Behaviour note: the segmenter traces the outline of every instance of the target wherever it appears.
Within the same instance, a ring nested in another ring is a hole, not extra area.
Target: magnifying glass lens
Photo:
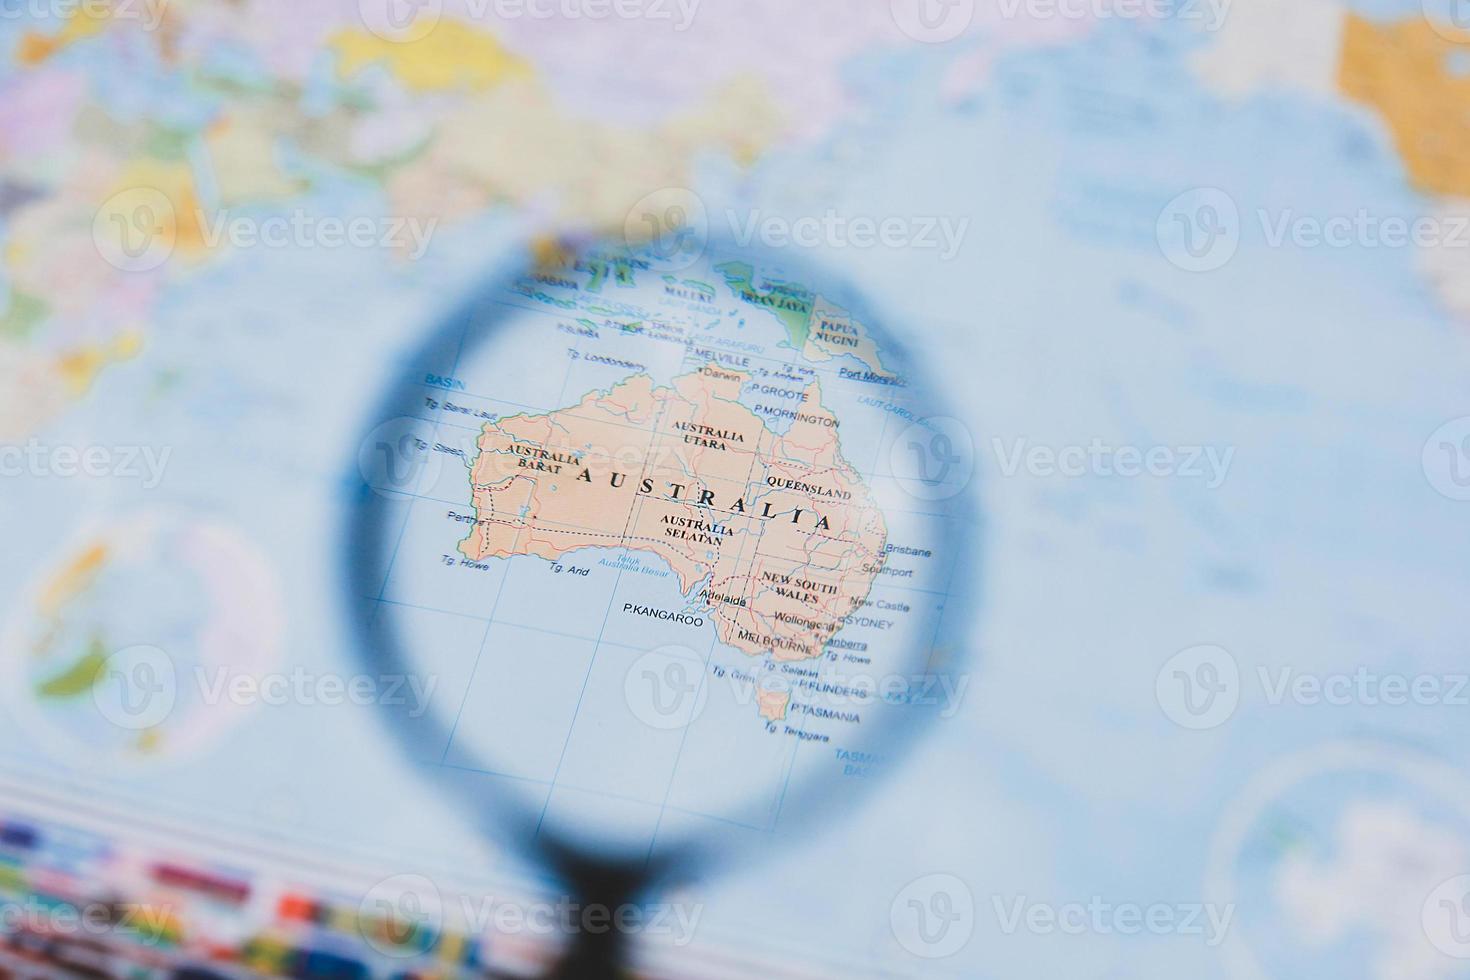
[[[666,251],[595,241],[537,249],[525,265],[499,277],[432,335],[382,403],[358,460],[366,486],[354,516],[352,577],[369,658],[435,686],[426,704],[393,715],[415,759],[456,791],[495,808],[498,831],[516,840],[626,865],[770,843],[816,812],[831,812],[888,771],[925,721],[958,709],[966,684],[959,641],[973,606],[960,592],[976,550],[970,501],[974,443],[922,374],[913,333],[906,346],[849,288],[780,254],[709,248]]]

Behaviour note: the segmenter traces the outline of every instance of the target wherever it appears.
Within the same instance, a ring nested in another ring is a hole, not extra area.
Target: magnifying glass
[[[429,330],[367,419],[347,516],[345,580],[362,660],[372,672],[437,679],[431,705],[383,705],[383,715],[407,756],[497,840],[559,875],[583,902],[617,903],[731,860],[809,838],[896,768],[909,745],[962,694],[979,546],[971,436],[924,373],[922,322],[894,329],[863,294],[791,250],[751,249],[697,235],[539,241]],[[613,975],[624,954],[617,933],[575,936],[563,975]]]

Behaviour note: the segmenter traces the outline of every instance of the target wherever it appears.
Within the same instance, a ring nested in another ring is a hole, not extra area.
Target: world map
[[[762,973],[816,961],[836,976],[907,975],[937,964],[889,926],[894,896],[935,870],[970,883],[974,929],[937,968],[961,975],[1442,978],[1461,965],[1426,941],[1422,893],[1464,872],[1463,709],[1303,708],[1244,697],[1232,722],[1182,734],[1154,701],[1159,666],[1197,642],[1229,648],[1242,666],[1462,674],[1466,473],[1452,468],[1467,396],[1470,184],[1464,115],[1470,35],[1450,0],[1277,0],[933,4],[964,15],[941,38],[889,3],[703,3],[689,22],[582,18],[552,25],[453,0],[397,34],[360,2],[117,2],[12,5],[0,27],[0,467],[26,445],[173,449],[161,483],[6,475],[0,517],[7,544],[10,779],[51,787],[56,764],[112,759],[68,798],[288,832],[318,853],[400,854],[416,867],[501,866],[485,842],[413,778],[344,763],[344,744],[375,760],[393,757],[375,713],[238,710],[203,738],[191,705],[153,731],[118,729],[96,710],[120,689],[92,668],[119,645],[160,644],[182,669],[279,660],[323,674],[352,674],[351,640],[330,623],[342,512],[356,505],[361,415],[383,388],[411,383],[435,403],[381,442],[424,441],[423,482],[398,493],[406,546],[375,596],[430,644],[437,714],[469,720],[432,758],[475,779],[530,785],[551,826],[594,800],[643,842],[688,824],[722,778],[738,796],[793,771],[883,787],[860,816],[787,833],[754,819],[770,864],[710,886],[698,950]],[[919,349],[962,426],[911,431],[901,368],[839,288],[733,254],[695,270],[561,269],[510,296],[530,318],[509,362],[473,378],[448,356],[408,363],[422,329],[508,249],[549,230],[621,231],[640,199],[673,188],[697,190],[710,226],[737,230],[824,214],[971,222],[951,254],[844,241],[809,258],[861,285],[891,317],[873,319]],[[985,588],[969,598],[979,629],[939,658],[975,668],[938,674],[970,686],[922,753],[894,759],[861,735],[879,701],[834,693],[833,670],[880,677],[886,638],[934,627],[944,538],[920,523],[926,489],[904,462],[965,456],[987,516]],[[1068,902],[1214,899],[1241,906],[1221,950],[1175,936],[1031,937],[986,922],[991,895]],[[707,681],[726,670],[676,721],[708,783],[674,780],[676,749],[649,751],[648,772],[599,771],[595,731],[573,720],[584,683],[606,720],[647,699],[649,674]],[[1086,448],[1095,437],[1110,446],[1228,448],[1235,462],[1210,489],[1186,479],[1006,472],[1011,447]],[[552,429],[636,404],[688,407],[691,429],[643,427],[666,451]],[[1304,218],[1356,227],[1361,216],[1445,233],[1328,247],[1274,234]],[[853,494],[843,502],[753,475],[710,486],[699,480],[728,453],[760,445],[782,481]],[[1277,761],[1300,751],[1305,776],[1269,787],[1232,837],[1230,810]],[[811,564],[778,584],[757,570],[756,526]],[[109,548],[94,586],[51,608],[32,600],[90,562],[99,543]],[[797,413],[835,418],[801,461],[785,461]],[[765,640],[816,643],[776,612],[836,628],[816,658]],[[189,561],[253,569],[282,587],[250,591]],[[823,519],[845,532],[846,578],[833,581]],[[1219,265],[1191,272],[1159,219]],[[696,418],[708,395],[739,384],[739,407]],[[1416,839],[1403,863],[1368,839]],[[566,516],[608,538],[577,548]],[[1345,736],[1359,740],[1325,763],[1314,749]],[[1171,198],[1217,193],[1206,204],[1168,213]],[[500,776],[485,761],[506,744],[517,750]],[[733,785],[733,756],[760,778]],[[132,524],[155,535],[121,550]]]

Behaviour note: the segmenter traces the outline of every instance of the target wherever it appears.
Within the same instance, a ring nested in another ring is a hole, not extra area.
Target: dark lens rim
[[[634,858],[614,850],[603,853],[540,828],[538,816],[515,795],[475,788],[476,780],[466,773],[443,779],[449,770],[425,763],[424,756],[449,743],[453,729],[433,710],[412,718],[410,711],[380,711],[400,750],[415,768],[437,768],[435,786],[468,812],[483,835],[549,867],[566,880],[672,881],[702,874],[709,865],[735,857],[717,842],[683,838],[661,843],[647,856]],[[388,502],[361,477],[355,455],[348,471],[349,503],[345,509],[343,558],[344,596],[357,659],[366,669],[381,674],[406,673],[411,663],[390,617],[373,627],[379,573],[388,574],[382,558],[389,523],[373,517]],[[941,607],[940,625],[927,652],[948,648],[956,653],[950,669],[965,666],[978,606],[981,523],[974,472],[963,490],[940,503],[955,552],[948,597]],[[878,324],[895,322],[873,310],[864,295],[813,262],[784,253],[767,259],[772,250],[729,243],[706,243],[703,249],[749,261],[758,269],[774,268],[795,281],[820,284],[821,295],[839,303],[868,328],[886,354],[898,357],[912,389],[933,391],[902,344]],[[415,364],[425,355],[478,332],[481,343],[518,312],[497,301],[508,286],[535,271],[529,240],[513,253],[520,257],[500,265],[429,331],[425,343],[411,349],[406,360]],[[929,731],[932,718],[919,719],[918,706],[910,704],[901,709],[887,705],[903,717],[882,727],[889,770]],[[822,794],[797,787],[782,800],[781,836],[790,836],[791,827],[810,825],[818,811],[828,814],[848,801],[820,800]],[[385,420],[402,416],[412,378],[395,374],[359,431],[366,432]],[[569,242],[572,249],[584,249],[605,241],[626,249],[614,236],[588,237]],[[859,779],[851,797],[865,797],[881,779]],[[922,418],[940,417],[939,410]]]

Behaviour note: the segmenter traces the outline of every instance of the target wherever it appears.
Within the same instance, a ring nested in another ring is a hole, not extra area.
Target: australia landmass
[[[863,604],[883,563],[888,527],[860,474],[841,456],[837,419],[822,405],[819,384],[809,385],[787,431],[779,434],[737,399],[749,375],[708,364],[660,388],[646,375],[635,375],[607,391],[589,392],[578,404],[544,414],[524,414],[491,421],[483,427],[470,473],[476,521],[459,548],[472,561],[526,554],[553,560],[583,547],[614,547],[652,552],[670,564],[686,597],[698,592],[722,641],[748,653],[792,660],[817,658],[848,616]]]

